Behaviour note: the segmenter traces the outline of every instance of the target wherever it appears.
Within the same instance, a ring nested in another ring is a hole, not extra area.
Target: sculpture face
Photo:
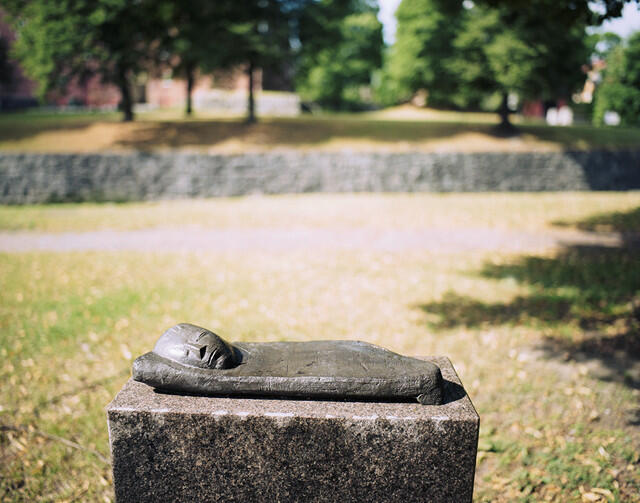
[[[208,369],[228,369],[237,365],[235,351],[231,346],[218,336],[209,330],[191,324],[181,323],[167,330],[156,343],[153,351],[158,355],[186,366]]]

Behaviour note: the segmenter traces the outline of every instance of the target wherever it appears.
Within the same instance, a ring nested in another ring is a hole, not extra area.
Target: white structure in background
[[[559,108],[552,107],[548,109],[546,116],[546,121],[549,125],[558,126],[568,126],[573,124],[573,112],[569,106],[563,106]]]
[[[247,92],[243,90],[203,89],[194,92],[194,107],[198,110],[213,110],[225,113],[242,115],[247,111]],[[291,117],[300,115],[301,106],[299,94],[277,91],[255,91],[256,113],[263,116],[286,116]]]
[[[621,120],[620,115],[615,111],[606,111],[603,118],[605,124],[611,126],[617,126],[620,124]]]

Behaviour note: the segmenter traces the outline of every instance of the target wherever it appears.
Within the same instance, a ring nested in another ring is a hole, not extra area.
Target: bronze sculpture
[[[436,405],[443,402],[443,381],[439,368],[433,363],[397,354],[375,345],[358,341],[327,341],[259,343],[241,342],[230,344],[209,330],[183,322],[171,328],[162,335],[152,351],[137,358],[133,366],[133,378],[163,391],[202,395],[271,397],[316,399],[401,401],[413,399],[427,405]]]

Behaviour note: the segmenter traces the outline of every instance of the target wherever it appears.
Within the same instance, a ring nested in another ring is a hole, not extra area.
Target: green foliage
[[[297,88],[303,98],[331,109],[358,108],[364,100],[361,92],[371,84],[372,72],[381,66],[381,54],[383,45],[381,24],[377,18],[377,9],[367,3],[356,2],[345,15],[329,1],[317,7],[325,10],[325,26],[305,26],[312,31],[304,34],[308,42],[313,36],[316,41],[303,46],[300,61]]]
[[[496,7],[508,6],[516,10],[532,8],[538,11],[549,20],[562,26],[569,27],[576,23],[585,23],[593,25],[599,25],[605,20],[621,16],[625,3],[640,3],[639,0],[518,0],[476,0],[476,3]]]
[[[230,0],[211,2],[204,0],[194,0],[187,2],[176,0],[164,0],[157,4],[162,23],[166,28],[160,38],[159,64],[160,68],[171,68],[173,75],[186,78],[187,84],[187,97],[186,114],[192,113],[191,96],[197,71],[200,70],[204,73],[236,63],[232,51],[221,51],[219,47],[234,47],[234,38],[231,29],[236,7]]]
[[[290,54],[290,45],[289,38],[291,34],[290,23],[294,22],[299,11],[297,5],[285,0],[264,0],[235,6],[235,11],[231,12],[232,18],[229,28],[232,36],[225,48],[227,59],[233,62],[248,62],[257,67],[270,65],[278,62]]]
[[[497,93],[502,96],[515,91],[521,98],[549,99],[569,96],[582,81],[581,65],[587,60],[590,50],[583,23],[575,21],[567,26],[562,26],[532,5],[516,9],[512,6],[499,4],[490,8],[483,4],[462,6],[460,2],[446,3],[435,0],[404,0],[398,10],[398,38],[390,53],[381,85],[384,97],[395,94],[396,101],[404,101],[421,89],[427,89],[430,104],[469,108],[481,108]]]
[[[14,49],[15,54],[20,60],[27,74],[38,82],[41,97],[53,90],[63,89],[74,79],[82,80],[93,74],[99,75],[104,81],[116,84],[121,89],[123,110],[127,120],[132,118],[132,103],[129,87],[129,78],[149,60],[149,45],[162,28],[158,14],[159,10],[151,0],[132,2],[125,0],[62,0],[55,2],[44,0],[28,0],[9,4],[13,18],[13,24],[18,36]]]
[[[385,71],[382,80],[382,88],[383,100],[407,101],[417,90],[428,89],[430,105],[451,105],[451,93],[458,81],[455,71],[450,64],[451,59],[455,56],[456,50],[454,42],[456,35],[462,31],[462,2],[457,0],[452,2],[448,0],[403,0],[396,11],[397,23],[396,41],[388,54]]]
[[[248,92],[247,122],[251,123],[255,122],[255,105],[253,93],[253,81],[255,68],[281,67],[292,58],[292,47],[291,42],[295,37],[299,19],[310,0],[260,0],[256,2],[244,3],[235,5],[230,31],[231,35],[230,43],[225,46],[226,62],[232,64],[245,64],[249,83]]]
[[[133,2],[126,0],[62,0],[58,2],[43,0],[10,0],[8,5],[18,37],[15,52],[29,76],[37,80],[41,97],[54,90],[64,89],[72,79],[82,79],[94,74],[100,75],[103,81],[116,84],[120,88],[125,119],[132,119],[132,102],[128,84],[137,72],[159,66],[170,67],[177,73],[192,81],[197,68],[207,71],[221,67],[248,63],[251,69],[280,62],[290,56],[290,40],[295,20],[308,0],[263,0],[240,5],[230,0],[211,2],[196,0],[192,2],[140,0]]]
[[[603,82],[597,90],[594,108],[594,123],[603,124],[604,114],[608,111],[614,111],[619,114],[623,125],[640,126],[640,32],[636,32],[630,38],[626,46],[619,45],[610,51],[607,61],[607,67],[604,73]]]
[[[604,33],[594,33],[589,36],[589,40],[592,47],[594,56],[600,59],[606,59],[613,50],[622,44],[623,40],[620,36],[612,32],[606,32]]]

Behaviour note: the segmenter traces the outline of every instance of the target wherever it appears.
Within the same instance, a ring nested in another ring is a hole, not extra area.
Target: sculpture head
[[[181,323],[170,328],[158,340],[153,350],[157,355],[187,366],[208,369],[226,369],[234,367],[238,364],[237,353],[232,346],[217,335],[207,329],[186,323]]]

